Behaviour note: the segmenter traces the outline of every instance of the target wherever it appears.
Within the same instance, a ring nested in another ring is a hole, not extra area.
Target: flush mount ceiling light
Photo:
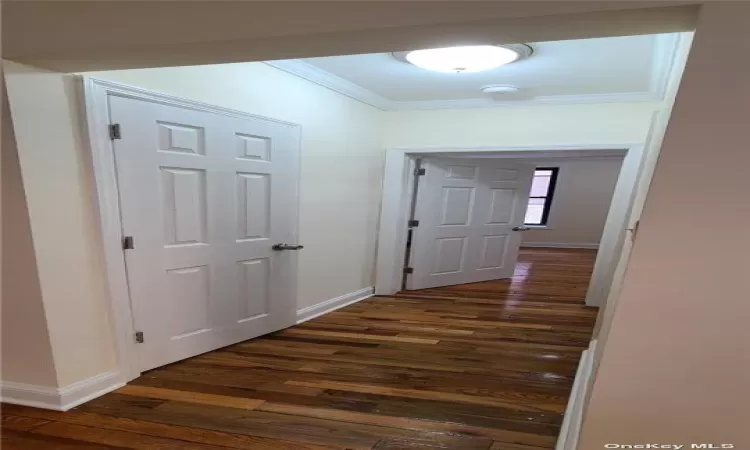
[[[418,50],[406,52],[396,52],[392,55],[399,60],[407,62],[423,69],[447,73],[459,73],[480,72],[496,68],[530,56],[532,52],[531,46],[523,44],[513,44],[500,46],[488,45],[460,46]]]

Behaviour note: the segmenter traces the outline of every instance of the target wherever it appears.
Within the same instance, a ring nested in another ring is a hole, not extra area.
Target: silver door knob
[[[280,243],[272,245],[272,250],[276,251],[291,250],[300,250],[304,248],[304,246],[300,245],[292,245],[284,243]]]
[[[527,231],[531,229],[530,227],[522,226],[512,227],[512,231]]]

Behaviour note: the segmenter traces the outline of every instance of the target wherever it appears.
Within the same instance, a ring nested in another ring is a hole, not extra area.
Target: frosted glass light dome
[[[405,53],[405,59],[413,65],[429,70],[447,73],[457,73],[480,72],[496,68],[513,62],[521,58],[521,53],[511,48],[501,46],[485,45],[476,45],[417,50]]]

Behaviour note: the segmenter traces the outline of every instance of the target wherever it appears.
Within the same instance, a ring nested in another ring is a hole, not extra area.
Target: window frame
[[[559,173],[559,167],[536,167],[534,170],[534,176],[536,172],[544,170],[551,171],[549,185],[546,196],[533,196],[529,195],[529,200],[534,199],[545,199],[544,203],[540,223],[524,223],[524,225],[532,227],[543,227],[548,226],[548,222],[551,205],[553,200]]]

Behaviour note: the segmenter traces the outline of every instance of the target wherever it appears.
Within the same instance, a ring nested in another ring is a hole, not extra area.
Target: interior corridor
[[[192,449],[229,448],[261,450],[304,449],[423,449],[529,450],[554,448],[580,355],[589,343],[597,310],[585,307],[583,301],[595,257],[594,250],[522,249],[513,279],[406,292],[390,297],[374,297],[279,332],[147,372],[129,385],[65,413],[3,404],[3,449],[56,448],[169,448]]]

